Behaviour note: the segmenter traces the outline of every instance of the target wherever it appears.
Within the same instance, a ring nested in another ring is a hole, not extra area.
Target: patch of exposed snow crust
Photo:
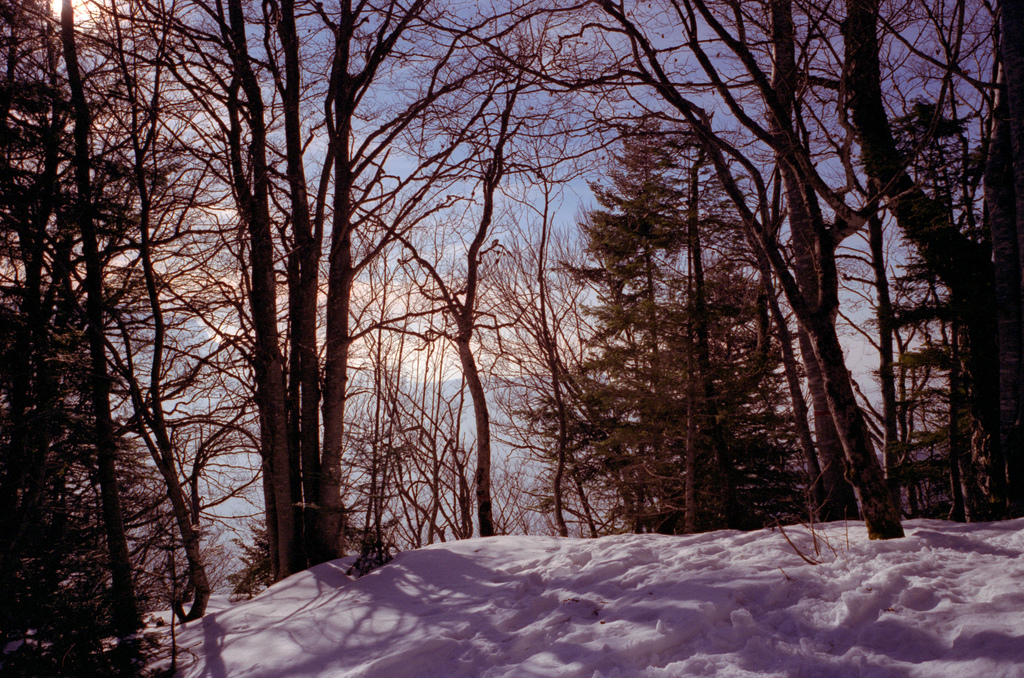
[[[183,678],[576,677],[581,678],[711,676],[1024,677],[1024,519],[998,523],[967,525],[925,520],[906,521],[906,539],[870,542],[861,523],[787,528],[788,541],[777,529],[746,533],[727,531],[688,536],[623,535],[591,540],[512,536],[442,544],[398,555],[391,563],[357,580],[347,577],[342,561],[321,565],[282,581],[261,595],[181,628]],[[795,552],[794,546],[818,564],[809,564]]]

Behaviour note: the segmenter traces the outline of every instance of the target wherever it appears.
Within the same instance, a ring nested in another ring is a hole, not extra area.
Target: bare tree
[[[406,238],[401,239],[411,257],[429,276],[436,291],[427,293],[439,302],[455,327],[452,339],[457,348],[464,378],[473,401],[477,457],[474,483],[479,535],[486,537],[495,535],[492,503],[491,480],[492,455],[490,418],[485,391],[472,345],[478,327],[481,266],[489,250],[487,241],[491,234],[495,215],[495,196],[507,170],[506,151],[517,130],[511,117],[524,83],[517,79],[511,82],[500,80],[486,93],[479,114],[482,120],[491,101],[498,98],[499,106],[492,126],[484,129],[485,138],[480,141],[491,157],[482,160],[480,172],[481,207],[475,231],[467,247],[464,274],[455,287],[448,283],[436,265],[422,256],[416,246]]]
[[[549,506],[554,529],[560,536],[570,536],[570,524],[577,523],[579,535],[598,536],[593,508],[581,479],[570,436],[571,419],[577,417],[572,368],[578,366],[585,343],[581,336],[590,327],[582,315],[586,288],[566,273],[561,264],[568,258],[569,237],[557,222],[566,182],[575,174],[571,170],[556,176],[550,169],[539,172],[528,194],[523,197],[517,225],[500,261],[500,281],[496,286],[501,324],[505,326],[500,353],[494,356],[505,376],[497,390],[497,400],[504,412],[506,445],[552,469],[544,485],[535,489],[538,506]],[[553,451],[547,425],[549,412],[554,417]]]
[[[64,0],[61,10],[61,38],[74,116],[74,160],[77,195],[77,224],[81,232],[86,271],[85,283],[87,328],[91,363],[91,392],[96,440],[97,466],[102,498],[103,518],[109,554],[114,601],[115,627],[122,632],[134,631],[141,623],[140,612],[137,605],[118,481],[116,440],[110,402],[110,384],[107,366],[104,299],[104,273],[94,215],[94,195],[92,183],[91,114],[80,65],[73,5],[71,0]]]
[[[464,35],[443,29],[446,9],[425,1],[376,5],[345,3],[331,9],[312,3],[270,3],[254,16],[238,3],[222,6],[198,0],[169,18],[177,27],[179,65],[171,67],[176,77],[206,108],[199,121],[214,124],[214,135],[197,125],[192,132],[200,144],[218,144],[228,150],[229,165],[213,170],[231,183],[235,208],[249,234],[242,278],[251,298],[247,313],[256,338],[252,358],[263,427],[267,508],[280,576],[343,553],[346,402],[352,374],[350,352],[374,327],[359,324],[365,312],[354,301],[354,292],[371,263],[385,251],[389,243],[446,202],[445,194],[463,170],[453,154],[467,139],[463,134],[439,139],[421,132],[426,120],[455,116],[468,103],[458,93],[475,66],[463,57]],[[317,172],[315,190],[308,185],[307,172]]]
[[[821,370],[830,413],[838,431],[846,463],[846,474],[857,491],[871,537],[888,538],[903,536],[897,510],[888,491],[845,366],[834,320],[838,304],[835,246],[864,223],[864,218],[850,208],[819,174],[793,122],[785,94],[762,69],[744,40],[720,21],[710,6],[701,2],[672,2],[670,10],[684,35],[687,48],[714,92],[749,133],[771,149],[791,179],[785,191],[789,201],[789,224],[793,237],[793,265],[784,255],[777,236],[780,224],[771,222],[767,209],[770,199],[760,171],[737,147],[714,129],[711,119],[667,73],[660,53],[622,4],[605,2],[600,5],[630,47],[623,64],[628,78],[651,88],[678,115],[705,147],[723,185],[741,214],[753,245],[765,253],[803,329],[807,332],[817,365]],[[753,119],[725,82],[700,39],[700,30],[706,25],[720,43],[735,55],[752,80],[770,124],[768,129]],[[827,226],[810,198],[817,193],[835,213],[835,225]],[[751,188],[758,201],[753,209],[747,203]],[[741,187],[736,172],[740,167],[747,185]],[[785,13],[787,5],[776,2],[775,8]]]
[[[970,343],[969,368],[973,378],[972,403],[978,430],[973,451],[978,480],[989,486],[975,491],[976,499],[972,503],[976,517],[995,514],[1006,501],[1006,477],[999,437],[998,356],[995,303],[993,291],[994,272],[989,244],[973,240],[962,232],[940,200],[927,194],[912,178],[897,145],[882,94],[878,3],[851,2],[846,5],[847,17],[843,25],[844,36],[843,106],[850,112],[850,122],[861,147],[861,157],[871,193],[884,198],[890,211],[906,237],[915,245],[920,255],[950,291],[951,302],[962,319]],[[955,63],[960,46],[958,40],[949,46],[947,56]]]
[[[1003,315],[999,320],[1000,356],[1000,434],[1006,466],[1007,490],[1011,516],[1024,514],[1024,394],[1021,389],[1024,377],[1024,312],[1020,309],[1024,300],[1024,171],[1024,37],[1024,5],[1018,0],[1003,0],[997,4],[1000,32],[999,46],[1005,85],[1005,100],[1001,90],[997,95],[991,141],[992,156],[986,178],[986,203],[990,211],[994,244],[996,248],[997,293],[1002,292],[997,303]],[[1003,242],[1007,251],[1004,256],[999,253]],[[1014,256],[1014,233],[1016,237],[1016,260]],[[1012,174],[1012,211],[1010,184]],[[1010,158],[1002,155],[1008,149]]]

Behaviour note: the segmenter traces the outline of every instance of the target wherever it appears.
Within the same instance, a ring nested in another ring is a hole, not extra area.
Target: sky
[[[286,579],[252,600],[231,605],[178,629],[180,678],[201,678],[512,677],[824,676],[1017,678],[1024,676],[1024,519],[968,525],[932,520],[905,521],[906,539],[869,542],[862,523],[854,522],[745,532],[721,531],[689,536],[623,535],[584,540],[513,536],[451,542],[401,554],[390,563],[356,580],[345,573],[352,559],[326,563]]]

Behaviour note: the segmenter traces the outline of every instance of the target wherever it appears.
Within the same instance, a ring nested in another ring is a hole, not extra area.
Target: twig
[[[794,550],[796,554],[800,556],[805,562],[811,565],[816,565],[821,563],[810,558],[801,551],[794,543],[785,532],[780,522],[777,521],[777,525],[781,533],[789,544]]]

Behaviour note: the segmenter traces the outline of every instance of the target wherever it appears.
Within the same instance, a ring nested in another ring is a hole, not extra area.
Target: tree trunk
[[[274,248],[269,209],[269,170],[267,158],[265,112],[261,87],[252,69],[246,45],[246,28],[241,0],[228,0],[230,23],[227,36],[237,80],[245,94],[250,132],[247,162],[242,161],[241,103],[238,99],[237,86],[233,87],[227,102],[231,125],[229,136],[233,181],[240,219],[248,229],[251,268],[249,298],[255,337],[253,363],[257,403],[265,429],[264,442],[271,446],[265,452],[271,474],[277,525],[279,576],[283,578],[301,570],[306,565],[301,546],[301,517],[296,509],[293,491],[292,445],[289,435],[288,398],[284,359],[281,352],[278,322],[276,273],[274,266]],[[251,185],[246,181],[248,164],[252,166]]]
[[[997,310],[999,365],[999,424],[1000,442],[1008,460],[1017,454],[1012,450],[1020,441],[1019,420],[1022,359],[1021,350],[1022,293],[1021,258],[1016,215],[1010,115],[1004,81],[995,94],[988,155],[984,174],[986,214],[992,238],[995,278],[994,287]]]
[[[552,483],[552,488],[554,501],[553,512],[557,530],[560,537],[568,537],[568,530],[564,516],[563,503],[563,487],[568,451],[567,427],[568,428],[566,409],[558,369],[557,360],[551,355],[549,359],[555,408],[559,426],[558,433],[556,455],[556,468]]]
[[[872,446],[866,422],[856,400],[833,321],[827,314],[812,314],[807,320],[815,354],[822,369],[822,375],[829,406],[843,445],[849,480],[857,492],[870,539],[900,538],[904,536],[899,513],[886,484],[883,473]]]
[[[320,396],[317,327],[317,304],[321,242],[320,228],[314,229],[311,217],[303,158],[302,122],[300,109],[301,81],[299,48],[295,17],[295,0],[281,0],[281,19],[278,25],[285,65],[285,75],[282,91],[287,168],[294,242],[290,253],[289,284],[290,348],[293,354],[292,391],[297,395],[293,413],[297,438],[302,503],[304,547],[307,562],[312,565],[332,559],[336,554],[317,540],[317,518],[315,509],[320,498]]]
[[[1000,0],[998,4],[1000,20],[1001,40],[1000,47],[1006,83],[1011,159],[1012,165],[1016,231],[1018,239],[1018,252],[1021,257],[1016,263],[1018,273],[1024,285],[1024,3],[1020,0]],[[1007,489],[1010,513],[1014,516],[1024,515],[1024,397],[1019,393],[1024,376],[1019,371],[1015,378],[1006,366],[1001,366],[1001,374],[1005,373],[1008,391],[1010,381],[1017,379],[1017,416],[1010,422],[1011,413],[1008,402],[1002,409],[1006,423],[1004,458],[1006,463]],[[1019,329],[1018,346],[1024,341],[1024,321]],[[1019,368],[1024,371],[1024,357]],[[1024,292],[1020,299],[1024,304]]]
[[[12,373],[7,426],[10,431],[7,472],[0,475],[0,606],[5,608],[0,614],[0,626],[16,613],[13,606],[5,607],[17,571],[21,566],[19,545],[30,523],[27,519],[38,509],[46,482],[47,461],[51,450],[53,419],[56,415],[57,385],[52,362],[48,357],[54,301],[43,283],[47,252],[46,229],[58,205],[57,177],[59,164],[59,139],[53,132],[43,135],[43,160],[38,180],[24,198],[31,206],[26,212],[24,221],[17,221],[17,252],[25,271],[17,312],[25,321],[14,328],[14,355],[26,358],[23,366]],[[9,139],[7,122],[14,78],[6,79],[0,89],[7,89],[0,107],[0,139]],[[49,284],[53,288],[61,287],[56,278],[70,274],[66,266],[56,266]],[[58,46],[47,42],[47,63],[56,64]]]
[[[462,539],[472,538],[473,534],[472,511],[473,500],[467,473],[468,458],[465,460],[459,459],[459,448],[454,448],[453,453],[457,475],[459,512],[459,525],[455,526],[458,530],[457,538]],[[462,404],[464,405],[464,400],[460,399]],[[462,412],[461,406],[458,413]],[[462,385],[465,386],[465,378]]]
[[[688,222],[688,249],[692,276],[691,307],[693,328],[696,339],[695,348],[696,365],[699,376],[701,396],[699,415],[703,421],[702,434],[710,443],[715,474],[718,522],[714,527],[740,528],[740,520],[733,484],[731,455],[719,415],[711,366],[709,316],[707,305],[707,296],[703,264],[703,251],[699,227],[699,169],[705,162],[705,155],[701,153],[693,160],[689,169]]]
[[[834,244],[821,236],[825,228],[815,194],[801,182],[796,168],[782,152],[776,154],[788,210],[794,254],[793,266],[796,280],[804,299],[817,307],[830,290],[822,290],[822,268],[818,259],[825,258],[834,259]],[[805,328],[798,328],[798,334],[813,409],[818,451],[826,501],[820,508],[820,520],[842,519],[858,515],[854,492],[843,472],[843,446],[828,404],[821,367],[817,362],[811,341]],[[793,89],[797,76],[794,51],[795,35],[791,0],[772,0],[772,31],[774,62],[771,85],[779,101],[781,118],[772,116],[770,122],[771,132],[782,140],[792,133],[792,116],[795,105]]]
[[[685,389],[686,434],[684,452],[684,532],[690,535],[697,532],[696,470],[697,442],[696,380],[694,376],[696,371],[696,363],[697,341],[695,336],[693,319],[695,315],[691,309],[691,316],[688,320],[686,330],[686,369],[687,377]],[[695,275],[692,263],[693,255],[692,242],[687,252],[690,262],[687,273],[687,296],[692,308],[694,297]],[[688,211],[688,238],[693,239],[696,228],[696,209],[694,205],[693,193],[695,187],[691,181]]]
[[[959,522],[964,522],[967,518],[961,474],[961,466],[963,462],[962,443],[960,432],[960,351],[959,328],[954,324],[950,332],[950,358],[948,420],[947,425],[948,435],[950,477],[950,485],[952,500],[950,519]]]
[[[198,470],[194,477],[193,502],[191,507],[185,495],[176,467],[173,444],[169,435],[164,410],[164,397],[162,379],[165,370],[166,326],[157,282],[158,276],[152,261],[151,219],[153,206],[146,164],[147,151],[156,136],[159,118],[154,112],[146,127],[140,127],[139,98],[124,52],[124,44],[119,44],[119,63],[132,112],[133,126],[130,133],[134,159],[133,171],[139,206],[138,222],[139,250],[148,301],[153,323],[152,354],[149,369],[148,397],[143,397],[143,388],[134,377],[134,369],[127,375],[132,401],[139,424],[140,436],[145,440],[155,465],[163,478],[167,495],[187,559],[190,587],[194,594],[193,602],[187,615],[177,604],[175,611],[182,623],[201,618],[205,613],[211,589],[201,551],[201,536],[199,528]],[[116,34],[120,42],[120,26]],[[154,92],[153,103],[159,100]]]
[[[351,42],[355,19],[350,3],[342,3],[338,34],[335,38],[335,52],[331,75],[331,87],[334,93],[333,119],[327,128],[334,148],[334,167],[333,222],[330,245],[327,295],[323,409],[324,429],[320,468],[317,538],[320,557],[340,557],[344,550],[345,508],[342,501],[342,468],[349,369],[348,360],[352,342],[350,319],[351,294],[356,275],[352,240],[354,207],[353,198],[352,118],[357,107],[353,99],[357,85],[349,71]]]
[[[327,300],[327,326],[323,408],[324,433],[320,473],[320,496],[317,519],[318,559],[331,555],[339,558],[343,552],[344,508],[341,495],[342,487],[341,472],[344,442],[348,373],[348,360],[352,339],[350,335],[349,316],[352,287],[355,275],[352,265],[351,237],[348,232],[348,198],[335,196],[335,228],[331,250]],[[349,173],[347,165],[335,172],[343,178]],[[336,178],[336,186],[345,184]]]
[[[499,127],[491,159],[484,165],[482,175],[482,211],[475,235],[467,251],[464,298],[461,304],[456,296],[446,292],[448,309],[459,331],[455,339],[463,369],[465,383],[472,395],[477,433],[477,464],[474,479],[474,491],[477,505],[480,537],[489,537],[495,534],[491,489],[491,449],[489,415],[484,391],[470,345],[476,322],[477,298],[481,260],[481,250],[492,225],[494,213],[494,196],[506,170],[504,148],[510,137],[510,119],[519,91],[517,82],[516,88],[509,92],[499,120]],[[435,278],[440,282],[435,269],[430,268]]]
[[[950,219],[949,208],[924,193],[908,174],[895,140],[884,105],[881,83],[877,27],[880,0],[847,0],[847,18],[843,23],[845,62],[841,90],[848,96],[844,103],[861,147],[861,160],[871,185],[882,190],[888,207],[907,239],[914,244],[923,260],[949,290],[952,308],[964,322],[969,350],[968,366],[975,434],[972,438],[973,476],[979,485],[972,491],[977,515],[996,517],[1004,512],[1006,500],[1006,471],[999,443],[998,357],[995,297],[993,286],[994,272],[989,244],[966,237]]]
[[[791,400],[793,425],[804,460],[804,466],[808,484],[808,508],[811,520],[816,522],[820,520],[829,497],[826,493],[822,472],[810,429],[807,404],[802,391],[792,339],[787,320],[782,312],[771,277],[770,265],[761,252],[756,252],[760,272],[770,314],[775,325],[782,351],[783,365]],[[839,479],[845,482],[841,475]]]
[[[198,509],[191,510],[178,477],[171,440],[168,433],[163,410],[164,404],[160,384],[160,375],[164,368],[163,355],[165,329],[150,253],[150,241],[148,231],[148,210],[144,208],[140,217],[141,255],[154,325],[154,344],[151,369],[151,380],[148,399],[143,397],[142,391],[133,379],[129,386],[134,407],[140,422],[140,435],[146,442],[155,465],[162,476],[187,559],[189,579],[195,596],[188,614],[175,610],[182,622],[198,619],[204,615],[212,591],[202,557]],[[146,190],[141,190],[141,201],[144,206],[148,203]],[[152,433],[152,437],[144,430],[143,423]]]
[[[76,215],[81,234],[86,270],[85,284],[87,329],[90,351],[91,387],[98,475],[105,533],[110,561],[112,602],[114,627],[120,633],[131,633],[142,624],[136,599],[118,481],[116,441],[109,399],[110,382],[107,370],[106,345],[104,330],[103,269],[95,225],[91,179],[91,157],[89,143],[91,118],[78,61],[72,0],[63,0],[61,15],[61,36],[74,115],[74,160],[77,195]]]
[[[697,434],[694,387],[693,379],[688,379],[686,386],[686,436],[684,452],[684,533],[692,534],[697,532],[696,472],[696,440]],[[688,332],[688,341],[686,361],[687,372],[692,375],[694,367],[694,344],[692,332]]]
[[[872,266],[874,270],[879,338],[879,363],[878,378],[882,397],[883,439],[883,466],[890,489],[898,509],[901,502],[901,495],[896,466],[898,461],[896,450],[899,440],[897,421],[897,406],[894,369],[894,320],[892,304],[890,298],[885,259],[882,221],[878,213],[873,213],[868,221],[870,250]]]
[[[491,446],[489,416],[485,393],[470,345],[470,332],[463,332],[456,341],[466,384],[472,398],[476,431],[477,464],[474,479],[474,486],[480,537],[494,536],[495,532],[493,520],[491,489]]]
[[[271,574],[273,581],[278,581],[283,578],[280,558],[281,552],[279,547],[277,513],[273,482],[272,461],[269,456],[270,445],[265,431],[266,427],[261,423],[261,469],[262,481],[261,485],[264,501],[264,519],[267,534],[271,565]]]
[[[797,334],[802,356],[813,417],[817,451],[825,500],[821,507],[819,518],[822,522],[855,518],[859,515],[854,489],[846,476],[843,447],[828,404],[821,367],[816,359],[811,339],[803,327],[797,327]]]
[[[542,223],[541,236],[537,259],[537,270],[539,325],[537,334],[551,381],[552,394],[558,426],[555,471],[552,481],[553,509],[553,516],[559,536],[568,538],[568,528],[565,520],[563,504],[564,500],[563,486],[568,454],[568,416],[564,396],[557,342],[549,324],[548,309],[547,263],[547,252],[549,236],[549,222],[546,215]]]
[[[201,618],[205,613],[211,593],[211,589],[201,551],[201,536],[198,526],[198,516],[192,515],[174,469],[169,440],[164,439],[159,441],[159,449],[153,449],[153,458],[165,482],[175,521],[182,539],[188,565],[189,578],[194,594],[193,602],[187,614],[176,611],[181,622],[185,622]]]

